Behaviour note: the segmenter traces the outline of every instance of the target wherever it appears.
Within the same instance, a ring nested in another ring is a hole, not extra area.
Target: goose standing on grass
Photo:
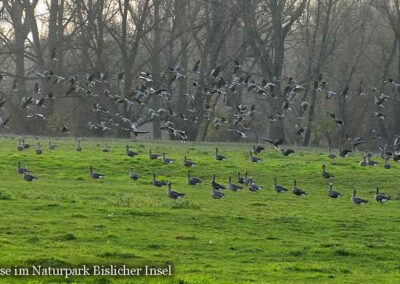
[[[157,159],[163,155],[157,154],[153,154],[150,148],[149,150],[149,158],[153,160]]]
[[[18,160],[17,167],[17,171],[19,174],[23,174],[24,172],[28,172],[28,171],[27,167],[23,168],[21,168],[21,164]]]
[[[195,167],[193,166],[197,165],[197,163],[192,161],[188,160],[186,156],[184,156],[183,166],[184,165],[186,167]]]
[[[252,177],[250,177],[249,178],[248,173],[246,170],[244,176],[243,180],[244,184],[248,185],[251,180],[252,182]]]
[[[78,139],[77,144],[76,151],[81,152],[82,150],[82,146],[81,148],[80,141],[81,143],[80,139]]]
[[[386,169],[390,169],[391,167],[392,166],[388,163],[388,159],[390,158],[386,157],[385,158],[384,168]]]
[[[296,179],[294,179],[292,192],[297,196],[307,195],[307,193],[302,190],[301,189],[297,187],[297,183]]]
[[[190,185],[194,185],[192,186],[202,183],[202,180],[198,178],[194,177],[191,177],[190,173],[188,171],[187,176],[188,184]]]
[[[152,184],[157,187],[159,187],[166,186],[167,184],[166,182],[162,181],[156,180],[156,175],[153,171],[152,176]]]
[[[215,156],[216,160],[221,161],[228,159],[224,156],[219,154],[219,152],[218,148],[215,148]]]
[[[131,166],[129,175],[130,179],[134,180],[138,180],[140,176],[136,173],[133,171],[133,166]]]
[[[244,177],[241,177],[240,175],[240,171],[237,171],[237,183],[244,184],[245,182],[244,181]]]
[[[218,190],[213,187],[212,186],[211,195],[214,199],[219,199],[223,198],[225,194],[222,192]]]
[[[23,144],[24,149],[28,149],[32,146],[30,144],[26,143],[25,143],[24,139],[20,140],[22,141],[22,146]]]
[[[25,171],[24,173],[23,171],[23,178],[24,180],[29,182],[37,180],[38,178],[35,177],[29,174]]]
[[[165,164],[169,164],[174,162],[175,160],[167,158],[166,159],[166,154],[164,153],[162,153],[162,162]]]
[[[106,142],[102,149],[102,152],[106,152],[105,153],[110,151],[108,146]]]
[[[329,146],[328,151],[328,156],[331,160],[332,159],[336,158],[336,155],[332,153],[331,154],[331,149]]]
[[[376,190],[376,194],[374,196],[375,200],[377,201],[375,202],[384,203],[388,201],[391,200],[390,196],[387,196],[383,194],[379,193],[379,189],[377,186]]]
[[[359,165],[363,167],[368,166],[368,164],[366,160],[366,155],[364,155],[363,158],[363,160],[359,162]]]
[[[255,155],[262,153],[260,152],[266,149],[265,148],[261,146],[257,146],[253,145],[252,148],[254,150],[252,150]]]
[[[291,149],[281,149],[281,151],[284,156],[288,156],[293,153],[295,153],[295,151]]]
[[[274,190],[279,194],[283,192],[285,192],[289,190],[284,187],[277,184],[277,180],[274,176]]]
[[[353,189],[353,193],[351,199],[352,203],[357,204],[355,205],[360,205],[368,203],[368,201],[360,198],[356,196],[356,191],[357,190]]]
[[[335,176],[326,171],[326,167],[324,163],[322,166],[322,177],[326,179],[329,179],[334,177]]]
[[[335,191],[332,189],[333,185],[334,184],[330,183],[329,186],[328,196],[331,198],[332,198],[336,199],[341,197],[342,196],[339,192]]]
[[[19,139],[17,149],[19,151],[23,151],[24,149],[24,147],[21,141],[21,139]]]
[[[262,159],[259,158],[255,156],[253,156],[253,152],[251,150],[250,153],[250,161],[254,163],[261,162],[262,162]]]
[[[227,185],[229,190],[236,191],[241,190],[242,188],[241,186],[234,184],[231,182],[231,178],[229,175],[228,179],[228,183]]]
[[[211,183],[213,188],[217,189],[215,190],[225,189],[225,187],[224,186],[220,184],[215,181],[216,177],[215,173],[212,177],[212,183]]]
[[[41,155],[42,153],[40,142],[37,142],[37,145],[35,150],[36,154]]]
[[[248,183],[248,187],[249,191],[254,192],[256,192],[262,189],[263,187],[259,185],[258,185],[254,182],[253,181],[251,177]]]
[[[129,145],[126,145],[126,155],[129,157],[133,157],[137,155],[138,155],[138,153],[133,151],[130,151],[129,149]]]
[[[378,162],[371,160],[372,155],[369,153],[367,153],[367,164],[370,166],[377,166],[378,164]]]
[[[57,146],[58,145],[52,144],[52,143],[49,139],[48,144],[49,144],[48,148],[51,150],[55,150]]]
[[[100,173],[94,172],[93,173],[93,168],[91,165],[89,168],[89,172],[90,176],[94,179],[104,179],[105,177],[106,176]]]
[[[174,191],[171,190],[171,184],[172,183],[168,182],[168,196],[173,199],[177,199],[185,196],[185,194]]]

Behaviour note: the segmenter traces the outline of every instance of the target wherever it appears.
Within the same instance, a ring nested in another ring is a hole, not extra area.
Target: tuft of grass
[[[183,200],[181,201],[163,202],[160,203],[162,208],[179,209],[196,209],[196,210],[200,209],[200,206],[194,203],[187,200]]]
[[[67,233],[67,234],[53,238],[57,241],[71,241],[76,239],[75,235],[71,233]]]
[[[125,259],[136,258],[140,258],[140,257],[132,253],[122,252],[106,252],[96,255],[103,258],[120,259]]]
[[[354,253],[352,253],[348,250],[343,248],[339,248],[335,250],[334,251],[334,255],[339,256],[349,256],[353,254]]]
[[[197,239],[197,237],[189,235],[179,235],[175,237],[175,239],[180,240],[196,241]]]
[[[6,191],[2,190],[0,190],[0,200],[11,200],[11,194]]]

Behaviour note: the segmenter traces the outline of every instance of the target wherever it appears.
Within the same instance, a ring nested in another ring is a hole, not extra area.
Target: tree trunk
[[[154,18],[153,44],[153,49],[151,58],[152,73],[154,81],[157,85],[155,87],[159,88],[159,84],[161,79],[160,76],[160,72],[161,68],[160,63],[159,52],[161,44],[161,37],[160,22],[161,18],[160,11],[160,0],[153,0]],[[153,139],[161,139],[161,127],[159,119],[155,119],[152,126],[153,130]],[[156,109],[160,108],[160,102],[158,97],[154,95],[152,103],[154,109],[158,110]]]

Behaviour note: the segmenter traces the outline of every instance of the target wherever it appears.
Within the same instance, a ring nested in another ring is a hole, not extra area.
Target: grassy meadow
[[[384,169],[381,158],[373,157],[381,164],[377,167],[359,167],[360,155],[354,153],[349,157],[330,160],[325,149],[296,149],[296,153],[288,157],[269,147],[260,156],[264,162],[254,164],[249,161],[250,144],[138,142],[128,144],[141,155],[131,158],[125,155],[126,140],[81,139],[82,152],[77,152],[75,139],[52,139],[58,146],[56,150],[47,149],[47,139],[40,138],[44,154],[36,155],[34,137],[25,140],[34,146],[22,152],[17,151],[17,137],[1,137],[0,143],[0,267],[41,265],[46,266],[72,267],[84,264],[123,264],[134,267],[145,265],[173,265],[173,277],[112,277],[72,277],[68,283],[347,283],[398,283],[400,275],[400,207],[400,163],[393,163],[390,170]],[[211,199],[211,176],[215,173],[219,183],[226,184],[229,174],[236,183],[236,170],[247,171],[263,189],[255,194],[247,189],[237,192],[226,191],[223,200]],[[64,283],[66,279],[58,277],[0,277],[0,283]],[[171,181],[172,189],[186,194],[185,198],[174,201],[167,196],[167,187],[157,188],[151,184],[151,171],[156,171],[160,180]],[[327,200],[328,183],[321,176],[321,163],[327,164],[327,171],[335,175],[333,189],[345,195],[339,200]],[[272,188],[274,175],[279,184],[291,189],[293,178],[297,178],[297,185],[310,195],[298,197],[289,192],[279,195]],[[184,155],[199,164],[191,170],[192,175],[204,179],[201,186],[187,186],[187,170],[182,164]],[[15,170],[18,161],[40,180],[27,183]],[[395,199],[387,204],[378,204],[372,199],[377,185],[384,192]],[[166,166],[159,160],[149,160],[148,153],[150,147],[154,153],[165,153],[176,162]],[[356,206],[350,202],[352,188],[357,189],[357,195],[370,201],[366,206]],[[97,172],[107,175],[104,180],[92,180],[87,169],[91,164]],[[214,159],[214,147],[219,146],[221,154],[228,157],[228,161],[218,162]],[[138,181],[131,181],[128,175],[131,164],[141,177]],[[110,148],[109,154],[101,151],[105,140]]]

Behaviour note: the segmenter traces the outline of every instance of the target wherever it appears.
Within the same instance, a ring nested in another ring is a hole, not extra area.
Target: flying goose
[[[353,189],[353,193],[351,199],[352,203],[357,204],[355,205],[360,205],[368,203],[368,201],[360,198],[358,197],[356,197],[356,191],[357,190]]]
[[[274,148],[278,150],[280,150],[280,146],[283,142],[283,139],[271,140],[273,139],[264,139],[265,141],[270,143],[270,144],[274,145]]]
[[[138,180],[140,176],[136,173],[133,171],[133,166],[131,166],[129,175],[130,179],[134,180]]]
[[[163,155],[156,154],[153,154],[150,148],[149,150],[149,158],[153,160],[157,159]]]
[[[289,190],[277,184],[277,180],[274,176],[274,190],[279,194],[283,192],[285,192]]]
[[[336,155],[332,153],[331,154],[331,149],[329,146],[328,151],[328,156],[331,160],[332,159],[336,158]]]
[[[383,195],[385,194],[381,194],[379,193],[379,189],[377,186],[376,190],[376,194],[374,196],[375,200],[380,203],[384,203],[390,200],[391,198],[388,196]]]
[[[40,147],[40,142],[37,142],[37,145],[35,150],[36,154],[41,155],[42,154],[41,145]]]
[[[28,172],[28,171],[27,167],[23,168],[21,168],[21,164],[18,160],[17,167],[17,171],[19,174],[23,174],[24,172]]]
[[[169,164],[174,162],[175,160],[167,158],[166,159],[166,154],[164,153],[162,153],[162,162],[165,164]]]
[[[336,199],[341,197],[342,196],[339,192],[335,191],[332,190],[333,184],[331,183],[330,182],[329,187],[328,195],[331,199],[332,198]]]
[[[24,173],[23,171],[23,179],[29,182],[37,180],[38,178],[35,177],[29,174],[25,171]]]
[[[393,156],[393,153],[389,151],[385,150],[387,149],[387,145],[385,145],[384,148],[379,147],[380,151],[380,157],[384,160],[386,159],[384,158],[389,158]]]
[[[331,179],[329,178],[335,177],[333,175],[326,171],[326,167],[324,163],[322,166],[322,177],[326,179]]]
[[[202,180],[198,178],[194,177],[191,177],[189,171],[187,174],[188,184],[191,185],[196,185],[202,183]]]
[[[183,163],[185,167],[194,167],[194,166],[198,164],[192,161],[188,160],[186,156],[184,156],[184,160]]]
[[[108,146],[106,142],[102,149],[102,152],[109,152],[110,151]]]
[[[357,153],[358,151],[358,146],[364,143],[365,143],[365,142],[362,137],[358,137],[360,136],[356,137],[355,137],[352,142],[352,144],[354,148],[356,151]]]
[[[57,145],[51,143],[50,139],[48,142],[49,144],[48,148],[51,150],[52,150],[56,149]]]
[[[219,191],[213,187],[212,186],[211,195],[214,199],[220,199],[224,197],[224,193],[220,191]]]
[[[80,144],[80,139],[78,139],[77,144],[76,151],[81,152],[82,150],[82,148]]]
[[[185,196],[185,194],[174,191],[171,190],[171,184],[172,183],[168,182],[168,196],[173,199],[177,199]]]
[[[352,152],[351,150],[345,149],[340,148],[339,151],[339,156],[342,157],[347,157],[350,152]]]
[[[307,193],[302,190],[301,189],[297,187],[297,182],[295,178],[294,180],[292,192],[296,195],[298,196],[307,195]]]
[[[212,187],[216,189],[216,190],[225,189],[225,187],[224,186],[220,184],[215,181],[216,175],[214,174],[212,178]]]
[[[218,148],[215,148],[215,156],[216,160],[221,161],[228,159],[224,156],[219,154],[218,152],[219,152]]]
[[[134,157],[134,156],[138,155],[138,153],[133,151],[130,151],[129,149],[129,145],[126,145],[126,155],[130,157]]]
[[[228,180],[228,185],[227,183],[228,189],[229,189],[233,191],[237,191],[242,189],[242,187],[238,185],[232,183],[231,181],[231,177],[229,175]]]
[[[156,180],[156,175],[153,171],[152,176],[152,184],[157,187],[161,187],[167,185],[167,183],[163,181]]]
[[[257,146],[253,145],[253,152],[254,154],[258,154],[262,152],[261,151],[265,150],[265,148],[261,146]]]
[[[262,189],[262,186],[258,185],[257,184],[253,182],[252,178],[251,177],[248,183],[248,187],[249,191],[253,192],[257,192],[258,190]]]
[[[94,179],[104,179],[105,177],[106,176],[100,173],[94,172],[93,171],[93,167],[91,166],[90,165],[89,170],[90,176]]]
[[[250,161],[254,163],[261,162],[262,162],[262,159],[259,158],[255,156],[253,156],[253,152],[251,150],[250,153]]]

